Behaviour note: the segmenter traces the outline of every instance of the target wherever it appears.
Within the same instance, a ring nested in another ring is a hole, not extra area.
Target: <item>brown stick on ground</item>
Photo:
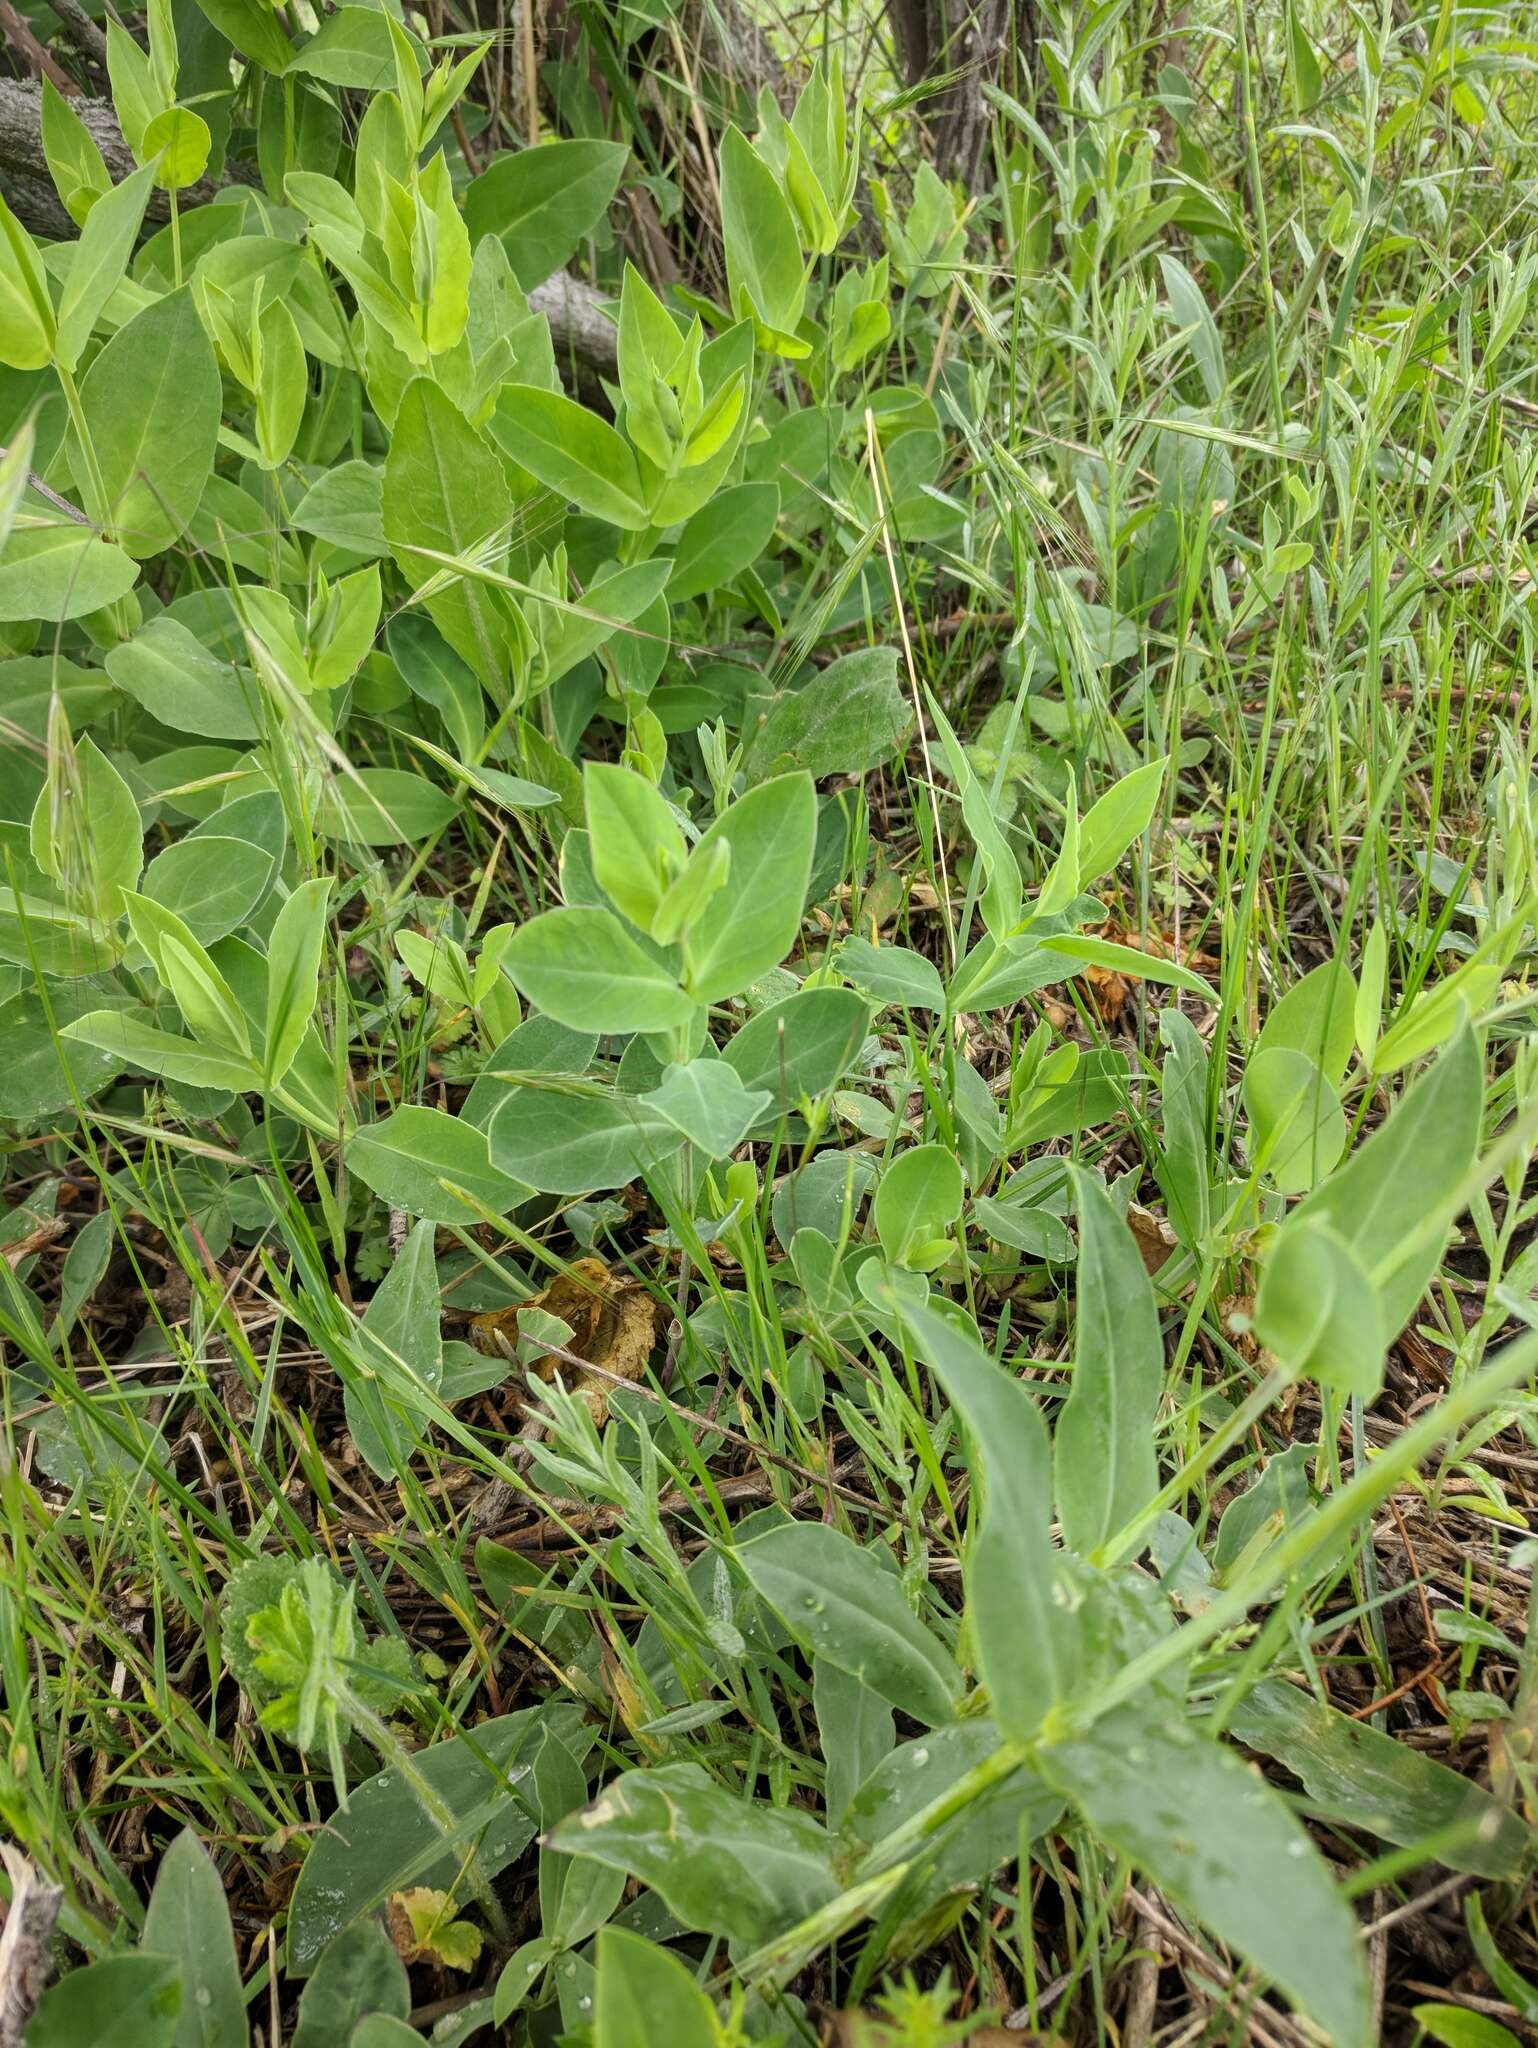
[[[0,2048],[19,2048],[46,1985],[50,1966],[50,1944],[63,1897],[62,1887],[42,1879],[30,1861],[11,1844],[0,1844],[0,1850],[11,1885],[11,1902],[0,1941]]]

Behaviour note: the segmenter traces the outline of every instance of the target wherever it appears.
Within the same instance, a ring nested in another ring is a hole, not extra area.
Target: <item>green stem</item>
[[[106,488],[86,421],[77,385],[70,370],[56,356],[54,365],[71,423],[80,446],[86,472],[85,485],[82,494],[86,499],[86,509],[95,525],[104,530],[110,527],[110,510]]]
[[[397,1770],[416,1798],[425,1815],[444,1838],[446,1848],[461,1830],[460,1819],[417,1766],[413,1757],[386,1722],[349,1689],[344,1711],[389,1768]],[[478,1903],[486,1913],[497,1939],[508,1940],[507,1921],[489,1879],[480,1872],[478,1852],[472,1851],[467,1865]]]

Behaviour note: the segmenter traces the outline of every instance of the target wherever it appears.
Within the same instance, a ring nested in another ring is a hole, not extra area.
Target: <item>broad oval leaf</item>
[[[611,1925],[598,1932],[594,2036],[595,2048],[653,2048],[664,2039],[671,2048],[717,2048],[721,2038],[712,2003],[680,1959],[638,1935]]]
[[[327,785],[315,814],[316,831],[357,845],[382,846],[419,842],[444,829],[459,812],[455,798],[421,775],[398,769],[366,768],[339,775]]]
[[[810,876],[816,836],[816,799],[811,777],[801,770],[763,783],[730,806],[701,839],[694,858],[717,843],[729,848],[730,864],[724,885],[709,899],[689,934],[686,949],[688,989],[697,1002],[715,1003],[742,992],[785,960],[797,939]]]
[[[962,1689],[961,1675],[948,1651],[913,1614],[892,1571],[842,1533],[819,1522],[798,1522],[772,1529],[742,1545],[733,1553],[758,1593],[817,1658],[833,1665],[928,1726],[951,1719]]]
[[[182,2000],[181,1974],[175,1959],[146,1954],[109,1955],[65,1975],[45,1992],[25,2032],[26,2048],[120,2048],[129,2040],[135,2048],[173,2048]]]
[[[866,648],[844,656],[774,700],[750,741],[747,766],[751,778],[798,766],[816,777],[866,773],[897,752],[913,722],[912,705],[898,681],[896,649]]]
[[[594,1088],[579,1091],[517,1085],[490,1118],[487,1130],[493,1164],[544,1193],[581,1194],[622,1187],[668,1159],[686,1143],[684,1131],[643,1100]]]
[[[768,1090],[772,1100],[764,1121],[774,1120],[796,1109],[801,1098],[816,1099],[835,1086],[859,1053],[869,1029],[870,1010],[854,991],[829,988],[805,989],[757,1013],[733,1037],[722,1055],[750,1090]]]
[[[512,502],[501,464],[483,437],[445,393],[429,379],[418,376],[409,383],[400,401],[381,486],[382,529],[401,570],[417,588],[435,583],[425,607],[447,641],[491,690],[504,692],[514,652],[514,638],[495,591],[468,575],[456,575],[451,563],[491,557],[493,566],[512,516]]]
[[[121,548],[99,538],[89,526],[67,522],[14,528],[0,553],[0,624],[39,620],[57,624],[92,613],[125,597],[137,582],[138,568],[132,557]]]
[[[591,515],[627,530],[640,530],[650,523],[635,454],[612,425],[565,395],[530,385],[511,384],[503,388],[497,400],[498,436],[506,444],[517,448],[519,462],[544,484]]]
[[[250,673],[211,653],[183,623],[162,613],[147,623],[132,638],[109,651],[105,665],[114,682],[172,731],[217,739],[254,740],[260,736],[255,682]]]
[[[268,894],[275,871],[274,858],[263,849],[238,839],[210,835],[186,838],[169,845],[149,863],[142,880],[143,893],[181,917],[195,938],[206,946],[238,928],[249,919]]]
[[[941,1014],[947,1005],[944,990],[936,965],[919,953],[898,945],[876,945],[857,935],[845,940],[838,952],[837,965],[846,978],[884,1004]]]
[[[405,1105],[377,1123],[361,1128],[347,1144],[347,1166],[382,1199],[416,1216],[439,1223],[464,1225],[479,1219],[483,1209],[504,1217],[528,1198],[532,1185],[511,1177],[490,1162],[485,1134],[473,1124],[427,1105]],[[452,1190],[460,1189],[474,1200],[464,1202]]]
[[[617,188],[629,154],[625,145],[584,138],[555,141],[500,157],[469,184],[464,201],[465,218],[473,241],[491,233],[503,242],[518,283],[526,292],[561,268],[602,219]]]
[[[931,1142],[902,1151],[887,1167],[877,1188],[873,1218],[885,1257],[893,1264],[909,1264],[928,1271],[949,1252],[947,1233],[960,1214],[964,1198],[963,1170],[949,1147]]]
[[[687,1025],[696,1007],[674,977],[643,952],[612,913],[596,907],[566,907],[544,912],[520,927],[504,951],[504,966],[520,990],[547,1015],[572,1029],[602,1033],[661,1032]]]
[[[1256,1165],[1262,1167],[1282,1193],[1301,1193],[1318,1185],[1338,1162],[1349,1140],[1349,1128],[1335,1088],[1311,1057],[1286,1045],[1260,1043],[1246,1065],[1242,1093],[1250,1121],[1249,1150]]]
[[[222,390],[218,363],[189,291],[183,288],[151,303],[117,332],[91,364],[80,386],[81,406],[106,500],[103,516],[126,552],[141,561],[172,545],[193,518],[214,465],[220,425]],[[83,489],[89,480],[81,452],[71,433],[71,465]]]
[[[1364,1955],[1356,1921],[1317,1848],[1278,1793],[1233,1751],[1198,1735],[1174,1718],[1151,1721],[1131,1706],[1101,1718],[1083,1739],[1041,1747],[1036,1758],[1043,1776],[1075,1804],[1091,1827],[1276,1984],[1342,2048],[1370,2048],[1375,2032]]]
[[[830,1841],[824,1829],[807,1813],[734,1796],[690,1762],[622,1773],[590,1803],[555,1826],[549,1838],[551,1847],[566,1854],[589,1856],[629,1871],[656,1890],[684,1925],[750,1945],[766,1941],[836,1897],[840,1888],[832,1870]]]
[[[396,1769],[386,1769],[351,1790],[345,1810],[316,1838],[304,1860],[290,1906],[287,1958],[291,1976],[306,1976],[341,1931],[397,1891],[416,1884],[445,1890],[463,1883],[463,1868],[473,1849],[475,1867],[483,1881],[492,1881],[532,1840],[539,1823],[531,1797],[533,1751],[551,1717],[548,1708],[532,1708],[479,1725],[474,1730],[419,1752],[413,1763],[455,1822],[453,1834],[445,1837],[423,1809],[415,1792]]]

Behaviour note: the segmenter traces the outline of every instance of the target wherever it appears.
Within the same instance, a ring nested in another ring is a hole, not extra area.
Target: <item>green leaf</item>
[[[810,775],[800,771],[763,783],[729,806],[702,837],[695,858],[707,847],[724,844],[730,851],[730,865],[724,886],[709,900],[689,933],[686,949],[686,984],[696,1002],[715,1003],[742,992],[785,960],[798,938],[816,840],[816,796]]]
[[[0,907],[0,959],[31,970],[34,964],[45,974],[66,977],[97,974],[116,964],[122,953],[115,934],[104,932],[98,920],[77,916],[41,899],[12,896],[10,907]]]
[[[161,613],[108,653],[105,666],[113,681],[171,731],[218,739],[254,740],[261,735],[256,709],[258,693],[250,673],[211,653],[183,622]]]
[[[485,725],[483,692],[476,674],[451,648],[429,618],[405,611],[390,620],[385,637],[390,655],[412,693],[436,709],[457,752],[462,758],[474,761],[481,751]]]
[[[382,504],[383,478],[379,467],[356,458],[323,471],[300,500],[292,516],[292,526],[341,548],[368,555],[381,556],[390,552],[384,535]]]
[[[813,1658],[813,1701],[825,1771],[825,1812],[828,1827],[837,1829],[857,1791],[893,1750],[895,1738],[894,1709],[879,1694],[837,1665],[822,1658]]]
[[[952,1722],[893,1748],[859,1787],[844,1818],[842,1840],[858,1856],[949,1792],[966,1774],[996,1755],[1003,1739],[990,1717],[978,1716]],[[970,1802],[929,1836],[921,1856],[936,1885],[977,1884],[1017,1854],[1022,1840],[1034,1840],[1055,1827],[1062,1817],[1065,1802],[1033,1773],[1021,1767]]]
[[[1318,1185],[1336,1166],[1349,1141],[1349,1129],[1337,1092],[1309,1055],[1281,1044],[1258,1046],[1245,1067],[1242,1093],[1250,1121],[1249,1150],[1254,1164],[1262,1166],[1281,1193],[1301,1193]]]
[[[837,1530],[821,1523],[801,1521],[776,1527],[738,1546],[734,1554],[756,1591],[814,1657],[837,1668],[912,1717],[929,1726],[952,1720],[962,1689],[962,1677],[948,1651],[911,1611],[895,1572],[882,1563],[876,1550],[864,1549]]]
[[[771,482],[746,482],[721,490],[685,524],[674,551],[672,569],[667,588],[670,601],[679,602],[715,591],[755,563],[772,536],[779,512],[780,496],[778,485]]]
[[[179,1966],[182,1989],[181,2013],[172,2040],[173,2048],[246,2048],[248,2033],[241,1977],[223,1882],[210,1856],[190,1828],[183,1828],[160,1863],[145,1916],[140,1945],[146,1955],[169,1958]]]
[[[161,1956],[122,1954],[106,1957],[69,1972],[45,1992],[25,2032],[26,2048],[126,2048],[174,2048],[182,1997],[181,1975],[176,1961]]]
[[[860,937],[845,939],[838,952],[836,965],[846,978],[882,1002],[911,1010],[944,1013],[945,993],[938,971],[929,959],[902,946],[876,945]]]
[[[601,1929],[597,1942],[597,1981],[594,2022],[594,2048],[653,2048],[664,2040],[673,2048],[718,2048],[721,2040],[712,2003],[680,1959],[638,1935],[616,1927]]]
[[[518,450],[518,461],[542,483],[589,514],[627,530],[643,530],[650,522],[635,455],[613,426],[563,394],[524,384],[510,384],[498,395],[497,410],[499,440]]]
[[[1492,1879],[1514,1881],[1521,1875],[1531,1843],[1530,1831],[1521,1818],[1469,1778],[1361,1720],[1342,1714],[1282,1680],[1266,1680],[1254,1688],[1227,1720],[1234,1739],[1277,1760],[1301,1780],[1311,1804],[1332,1820],[1407,1847],[1460,1830],[1461,1839],[1453,1844],[1440,1839],[1434,1854],[1445,1866]]]
[[[1035,1259],[1066,1263],[1072,1260],[1075,1248],[1071,1234],[1063,1220],[1046,1208],[1028,1203],[1007,1202],[983,1197],[972,1202],[970,1214],[977,1226],[995,1241]]]
[[[56,353],[67,369],[74,371],[101,311],[126,274],[156,175],[149,163],[94,201],[74,250],[59,304]]]
[[[1104,793],[1078,823],[1077,887],[1090,888],[1099,878],[1113,872],[1130,846],[1147,830],[1156,808],[1169,762],[1166,757],[1145,764],[1122,778]]]
[[[68,621],[102,609],[126,596],[137,580],[137,565],[122,549],[98,538],[90,527],[67,521],[56,525],[16,526],[12,531],[0,557],[0,624],[39,620],[51,623]]]
[[[146,869],[142,881],[143,893],[181,918],[187,928],[202,945],[210,945],[247,922],[269,893],[276,867],[270,853],[243,840],[201,834],[175,842],[155,857]]]
[[[168,192],[180,191],[197,183],[206,170],[212,145],[211,131],[201,116],[187,106],[167,108],[152,119],[144,130],[141,146],[144,156],[151,160],[157,187]]]
[[[92,739],[83,734],[72,742],[72,755],[56,763],[56,772],[40,793],[30,821],[30,851],[41,872],[59,883],[71,907],[115,920],[122,911],[122,892],[136,885],[142,865],[143,829],[137,804],[126,782]]]
[[[6,1058],[0,1065],[0,1117],[27,1123],[69,1106],[76,1095],[87,1101],[119,1071],[118,1056],[75,1040],[57,1043],[40,995],[25,987],[0,1005],[0,1043],[6,1047]],[[54,1026],[62,1027],[92,1009],[101,1007],[111,994],[110,983],[68,979],[54,981],[47,994]]]
[[[490,1882],[528,1846],[540,1823],[529,1799],[533,1750],[551,1717],[548,1708],[534,1708],[479,1724],[474,1730],[416,1753],[413,1764],[456,1825],[447,1837],[425,1811],[411,1785],[392,1766],[349,1791],[345,1824],[319,1833],[304,1860],[290,1906],[288,1928],[288,1972],[305,1977],[341,1931],[406,1886],[462,1887],[470,1849],[481,1882]]]
[[[1461,2006],[1436,2002],[1426,2002],[1411,2008],[1411,2016],[1433,2041],[1443,2044],[1443,2048],[1520,2048],[1518,2037],[1499,2022]]]
[[[1349,1063],[1354,1037],[1355,984],[1344,960],[1333,960],[1314,969],[1285,991],[1272,1007],[1257,1041],[1257,1052],[1283,1047],[1303,1055],[1321,1070],[1331,1083],[1339,1085]]]
[[[1378,1130],[1287,1218],[1282,1235],[1314,1218],[1325,1222],[1348,1244],[1372,1277],[1386,1337],[1391,1340],[1408,1322],[1440,1262],[1456,1198],[1477,1154],[1483,1107],[1483,1076],[1478,1037],[1465,1027],[1414,1085]]]
[[[335,777],[325,788],[313,818],[317,832],[355,844],[378,846],[417,843],[441,831],[458,815],[459,806],[454,797],[424,777],[408,771],[384,768],[366,768]]]
[[[65,1027],[61,1035],[97,1047],[114,1058],[117,1064],[196,1086],[240,1092],[259,1086],[259,1075],[253,1064],[223,1051],[206,1049],[190,1040],[161,1031],[129,1014],[102,1009],[90,1012]]]
[[[35,243],[0,194],[0,298],[0,361],[20,371],[46,368],[52,356],[55,330],[55,317],[42,258]]]
[[[264,1052],[264,1085],[270,1088],[286,1076],[304,1040],[317,1001],[319,972],[325,940],[327,907],[333,879],[324,876],[301,883],[291,891],[275,919],[268,944]]]
[[[954,1154],[944,1145],[929,1142],[901,1152],[884,1170],[875,1197],[874,1219],[883,1252],[890,1263],[930,1270],[954,1249],[947,1234],[960,1214],[964,1198],[963,1171]]]
[[[275,470],[289,454],[298,435],[309,396],[308,362],[299,329],[286,303],[275,299],[261,308],[257,331],[261,349],[260,373],[256,395],[256,421],[261,467]],[[351,677],[351,668],[337,678],[325,675],[317,658],[314,677],[319,687],[337,687]],[[358,577],[345,579],[356,588]]]
[[[1495,1988],[1497,1994],[1513,2007],[1524,2020],[1531,2022],[1538,2018],[1538,1988],[1506,1959],[1496,1946],[1490,1931],[1480,1894],[1473,1891],[1464,1900],[1464,1916],[1465,1926],[1476,1957]]]
[[[1342,2048],[1369,2048],[1375,2037],[1367,1976],[1357,1924],[1318,1849],[1280,1796],[1232,1751],[1191,1732],[1177,1719],[1149,1720],[1143,1709],[1128,1707],[1102,1718],[1086,1738],[1042,1747],[1036,1759],[1043,1776],[1076,1804],[1093,1830],[1146,1871],[1153,1881],[1276,1984]]]
[[[820,671],[814,671],[801,686],[775,698],[750,743],[747,766],[754,779],[788,767],[800,767],[816,777],[865,774],[899,751],[912,725],[912,707],[898,680],[896,650],[870,647],[844,656]]]
[[[595,1090],[574,1093],[552,1087],[513,1087],[502,1105],[493,1113],[486,1129],[493,1163],[544,1193],[582,1194],[624,1186],[677,1153],[686,1142],[683,1132],[644,1100]]]
[[[1378,1392],[1383,1380],[1383,1355],[1391,1336],[1374,1278],[1355,1247],[1323,1216],[1293,1215],[1274,1243],[1264,1265],[1253,1318],[1258,1338],[1290,1372],[1368,1399]]]
[[[611,912],[590,907],[567,907],[544,912],[521,926],[505,950],[504,966],[521,992],[547,1015],[573,1029],[610,1033],[668,1031],[688,1024],[695,1006],[673,977],[638,946]]]
[[[542,683],[548,687],[601,647],[608,650],[611,664],[629,687],[644,695],[655,677],[639,673],[652,663],[660,666],[668,643],[668,613],[660,595],[666,582],[668,565],[662,558],[599,574],[585,589],[576,605],[566,607],[539,600],[525,607],[542,643],[545,667]]]
[[[347,1163],[351,1171],[385,1202],[436,1223],[467,1225],[479,1219],[481,1209],[505,1217],[527,1199],[535,1183],[513,1178],[491,1163],[485,1132],[462,1119],[426,1105],[406,1105],[378,1122],[359,1129],[347,1146]],[[461,1200],[452,1190],[461,1189],[472,1201]]]
[[[1159,1490],[1153,1426],[1163,1382],[1164,1357],[1152,1287],[1133,1233],[1111,1203],[1096,1175],[1070,1168],[1080,1222],[1074,1369],[1068,1398],[1059,1412],[1054,1433],[1054,1481],[1064,1543],[1085,1556],[1134,1519]]]
[[[116,18],[109,18],[107,25],[107,66],[113,104],[125,140],[136,157],[140,154],[144,131],[156,114],[168,103],[167,81],[157,74],[158,66]]]
[[[78,114],[46,75],[41,87],[41,131],[45,156],[56,190],[77,227],[82,227],[96,199],[112,190],[112,181],[99,146]]]
[[[630,922],[649,934],[668,887],[687,859],[684,837],[671,806],[645,775],[617,763],[587,762],[584,771],[584,805],[594,875],[607,896]]]
[[[429,1219],[415,1224],[363,1314],[361,1325],[368,1335],[431,1384],[436,1384],[442,1371],[442,1298],[438,1283],[435,1252],[436,1225]]]
[[[188,289],[153,302],[118,331],[95,358],[80,385],[81,407],[106,495],[105,516],[127,552],[140,561],[172,545],[193,517],[214,464],[223,398],[218,364]],[[71,463],[78,479],[85,476],[83,457],[71,433]]]
[[[713,1782],[697,1764],[672,1762],[653,1769],[627,1771],[608,1785],[597,1798],[551,1830],[550,1845],[565,1854],[588,1856],[628,1871],[653,1888],[683,1924],[751,1946],[766,1941],[836,1897],[840,1888],[831,1867],[829,1838],[819,1824],[803,1811],[738,1798]]]
[[[835,1087],[859,1053],[868,1031],[870,1012],[862,998],[849,989],[819,988],[799,992],[755,1014],[730,1041],[722,1056],[750,1091],[768,1090],[772,1101],[764,1121],[774,1121],[796,1109],[803,1097],[813,1101]]]
[[[1068,933],[1043,937],[1038,942],[1045,951],[1065,957],[1083,965],[1093,965],[1112,970],[1129,977],[1176,987],[1202,997],[1215,1005],[1218,999],[1215,991],[1195,973],[1173,961],[1134,948],[1084,934]]]
[[[348,2040],[347,2048],[421,2048],[422,2036],[409,2022],[389,2014],[371,2013],[359,2020]]]
[[[318,30],[298,50],[287,69],[292,73],[313,76],[333,85],[365,91],[384,91],[394,84],[396,54],[384,10],[365,5],[342,5],[322,19]]]
[[[382,528],[403,574],[418,588],[446,573],[441,555],[460,560],[494,558],[512,521],[512,503],[502,466],[485,440],[434,381],[414,377],[401,398],[385,467],[382,491]],[[446,640],[500,699],[505,697],[512,653],[509,629],[491,589],[469,577],[458,577],[427,599],[426,608]]]
[[[1477,1016],[1497,990],[1509,950],[1503,942],[1509,931],[1513,943],[1522,924],[1521,917],[1482,940],[1478,951],[1453,972],[1413,996],[1375,1043],[1373,1069],[1379,1076],[1395,1072],[1443,1044],[1458,1028],[1465,1015]]]
[[[720,186],[722,229],[732,312],[740,316],[751,312],[762,327],[781,335],[791,335],[800,321],[805,293],[805,268],[794,216],[770,169],[735,125],[728,127],[720,146]]]
[[[767,1091],[746,1091],[735,1071],[722,1060],[706,1057],[668,1066],[661,1086],[638,1099],[679,1129],[706,1158],[714,1160],[728,1158],[760,1118],[772,1099]]]
[[[197,0],[198,6],[212,24],[239,52],[265,71],[279,73],[286,69],[293,56],[292,46],[280,27],[272,9],[260,0]]]
[[[561,267],[601,222],[615,193],[630,153],[624,144],[585,139],[555,141],[500,157],[468,185],[464,200],[465,218],[473,241],[491,233],[503,242],[519,285],[527,292]]]
[[[1159,260],[1173,327],[1185,331],[1186,345],[1201,377],[1207,401],[1215,407],[1222,403],[1228,384],[1221,339],[1211,311],[1199,285],[1179,259],[1164,253]]]
[[[368,2013],[380,2013],[405,2021],[411,2006],[409,1983],[404,1966],[382,1924],[370,1918],[346,1928],[324,1952],[302,1994],[291,2048],[333,2048],[349,2038],[357,2022]]]
[[[0,457],[0,557],[4,554],[6,544],[14,528],[17,516],[30,485],[30,478],[36,447],[35,423],[28,418],[15,428],[8,446]]]
[[[966,1564],[969,1622],[999,1727],[1016,1740],[1032,1741],[1053,1708],[1071,1697],[1083,1658],[1077,1600],[1064,1557],[1050,1538],[1051,1490],[1048,1436],[1039,1409],[1023,1385],[983,1351],[977,1341],[930,1308],[914,1304],[892,1288],[886,1306],[906,1330],[916,1356],[930,1367],[967,1431],[985,1491],[979,1529],[974,1505]]]
[[[1161,1074],[1162,1149],[1154,1170],[1167,1204],[1171,1223],[1184,1246],[1197,1248],[1204,1244],[1211,1224],[1212,1191],[1207,1101],[1209,1064],[1206,1048],[1191,1021],[1176,1007],[1168,1004],[1159,1013],[1159,1036],[1166,1049]]]

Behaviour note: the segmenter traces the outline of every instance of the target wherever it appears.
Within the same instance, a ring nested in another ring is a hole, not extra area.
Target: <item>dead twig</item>
[[[11,1887],[10,1907],[0,1939],[0,2048],[19,2048],[48,1982],[51,1942],[63,1899],[63,1887],[43,1879],[29,1859],[11,1843],[0,1844],[0,1848]]]

